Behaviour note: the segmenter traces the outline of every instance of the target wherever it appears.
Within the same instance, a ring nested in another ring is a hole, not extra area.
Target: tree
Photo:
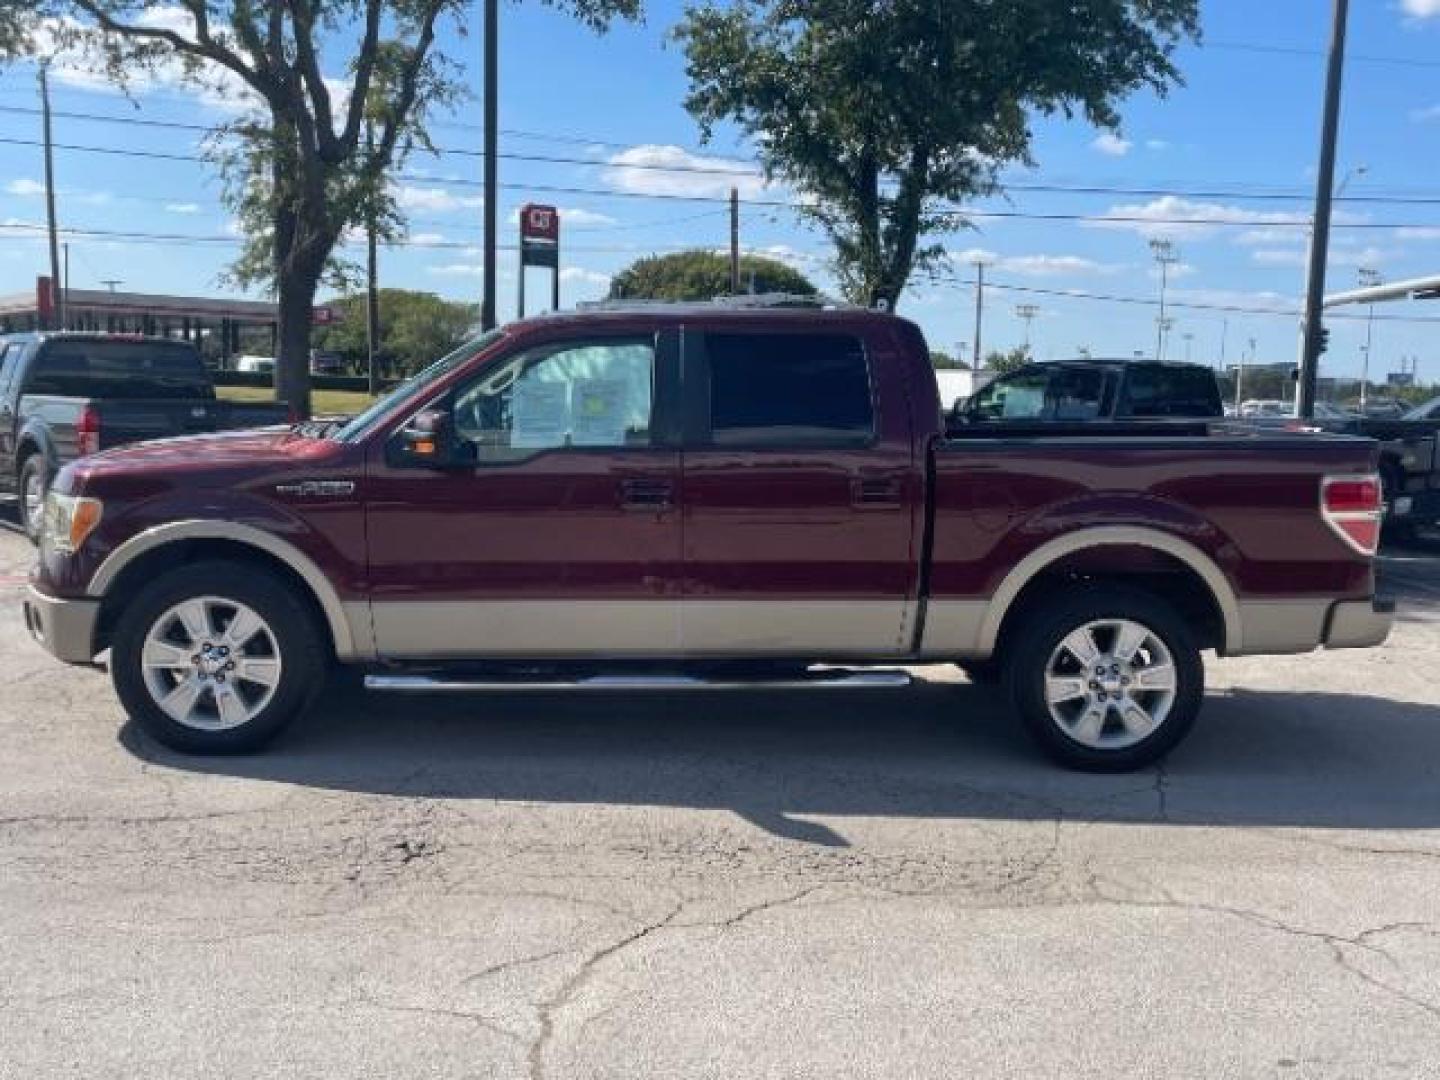
[[[432,293],[397,289],[379,290],[380,332],[379,352],[387,375],[409,375],[456,348],[469,337],[479,318],[478,305],[447,301]],[[349,295],[328,302],[327,306],[340,314],[337,323],[315,329],[314,340],[315,349],[337,353],[354,369],[363,371],[368,355],[366,329],[366,296],[362,293]]]
[[[988,353],[985,358],[984,365],[985,370],[991,371],[999,375],[1007,374],[1016,370],[1031,362],[1031,356],[1028,348],[1024,346],[1017,346],[1005,352],[996,350]]]
[[[1170,57],[1181,39],[1198,37],[1198,0],[988,0],[741,0],[724,6],[710,0],[688,11],[676,33],[685,48],[690,89],[685,103],[707,140],[718,123],[732,121],[751,137],[768,177],[784,181],[804,196],[802,211],[818,223],[835,245],[837,273],[849,298],[870,306],[881,300],[894,307],[914,270],[932,267],[944,253],[939,242],[921,246],[925,237],[964,225],[963,215],[945,204],[998,192],[1000,169],[1012,163],[1032,164],[1030,116],[1080,113],[1101,129],[1119,130],[1118,100],[1143,86],[1162,94],[1181,78]]]
[[[731,293],[729,257],[711,251],[697,250],[641,258],[612,278],[609,296],[613,299],[706,300]],[[817,288],[800,272],[774,259],[746,254],[740,258],[740,276],[742,292],[816,295]]]
[[[276,394],[304,414],[309,412],[308,356],[314,295],[346,230],[373,220],[387,237],[404,227],[388,189],[388,172],[415,148],[428,149],[427,115],[463,96],[457,66],[436,49],[437,32],[446,20],[464,35],[465,0],[168,0],[44,0],[33,9],[63,44],[83,49],[119,84],[138,72],[179,69],[187,82],[255,100],[252,114],[218,127],[209,146],[226,182],[226,197],[246,234],[247,247],[231,269],[235,281],[271,283],[280,307]],[[602,29],[612,16],[637,16],[642,0],[545,0]],[[342,78],[321,61],[348,51]]]

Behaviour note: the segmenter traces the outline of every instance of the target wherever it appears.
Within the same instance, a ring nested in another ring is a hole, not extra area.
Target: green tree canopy
[[[685,48],[690,87],[686,105],[708,139],[715,125],[732,121],[751,137],[766,171],[807,197],[805,212],[827,232],[835,245],[837,273],[850,299],[870,306],[881,299],[894,306],[915,269],[933,265],[944,252],[938,243],[921,246],[926,237],[964,224],[953,203],[998,191],[1000,169],[1015,162],[1032,164],[1030,119],[1036,115],[1079,113],[1102,129],[1119,129],[1118,100],[1141,87],[1163,94],[1180,76],[1170,57],[1180,40],[1198,36],[1198,0],[737,0],[733,4],[707,0],[689,9],[677,33]]]
[[[707,300],[731,293],[729,257],[706,250],[694,250],[639,259],[612,279],[609,296],[613,299]],[[742,255],[740,262],[740,281],[743,292],[815,295],[816,287],[800,272],[776,260],[754,255]]]
[[[372,223],[387,237],[403,231],[403,221],[390,194],[389,174],[413,149],[430,149],[426,118],[465,96],[458,65],[437,46],[448,26],[462,41],[473,9],[465,0],[174,0],[33,0],[28,4],[0,0],[0,14],[10,7],[26,13],[33,35],[50,34],[63,47],[89,58],[92,67],[121,85],[148,72],[180,72],[185,81],[254,107],[237,120],[217,127],[208,148],[225,181],[225,196],[248,241],[231,274],[238,281],[272,286],[280,306],[277,394],[302,412],[309,412],[309,353],[313,297],[346,230]],[[637,17],[642,0],[541,0],[601,29],[612,17]],[[0,17],[0,49],[4,48],[5,20]]]
[[[1029,349],[1024,346],[1017,346],[1007,351],[994,350],[986,354],[984,365],[985,369],[1001,375],[1009,373],[1018,369],[1031,362],[1032,358]]]
[[[388,375],[409,375],[458,347],[471,335],[479,316],[478,305],[445,300],[432,293],[398,289],[381,289],[379,293],[380,335],[379,352],[383,372]],[[366,327],[366,297],[361,293],[329,301],[327,306],[340,312],[339,322],[316,328],[313,338],[316,350],[338,353],[349,366],[363,371],[368,355]]]

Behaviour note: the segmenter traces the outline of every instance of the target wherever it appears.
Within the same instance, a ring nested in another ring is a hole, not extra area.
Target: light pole
[[[976,289],[975,322],[973,340],[972,369],[978,371],[982,369],[982,327],[984,288],[984,270],[986,263],[981,259],[977,258],[974,262],[976,270]]]
[[[1372,351],[1374,306],[1373,301],[1368,307],[1365,344],[1363,350],[1362,373],[1359,401],[1361,414],[1365,413],[1368,396],[1368,375]],[[1362,287],[1374,287],[1382,284],[1382,277],[1378,271],[1370,267],[1359,267],[1358,272],[1359,281]]]
[[[1172,240],[1161,238],[1154,238],[1149,241],[1150,249],[1160,268],[1160,306],[1157,321],[1157,334],[1156,357],[1157,361],[1163,362],[1165,349],[1165,336],[1167,329],[1165,310],[1169,266],[1179,261]]]
[[[1028,358],[1031,351],[1031,325],[1034,319],[1038,315],[1040,310],[1036,304],[1024,303],[1016,306],[1015,313],[1025,324],[1024,351]]]
[[[499,0],[484,0],[483,78],[484,82],[483,185],[484,198],[482,255],[483,271],[481,320],[482,330],[489,331],[497,325],[496,309],[498,177],[498,14]]]
[[[1194,337],[1193,332],[1187,332],[1182,333],[1182,338],[1185,343],[1185,360],[1187,364],[1191,362],[1191,348]]]

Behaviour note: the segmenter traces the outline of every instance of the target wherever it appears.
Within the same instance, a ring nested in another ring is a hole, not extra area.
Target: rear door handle
[[[673,482],[669,478],[653,477],[631,477],[620,481],[620,501],[622,509],[633,510],[653,510],[669,508],[673,504],[674,490]]]
[[[902,500],[903,488],[901,479],[897,477],[856,477],[852,482],[852,497],[855,504],[877,506],[899,506]]]

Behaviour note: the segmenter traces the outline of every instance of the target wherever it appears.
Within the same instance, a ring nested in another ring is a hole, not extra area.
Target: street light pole
[[[1023,320],[1025,324],[1024,350],[1028,359],[1031,349],[1031,326],[1033,319],[1040,313],[1037,305],[1025,303],[1017,305],[1015,309],[1017,316]]]
[[[1322,314],[1333,195],[1335,163],[1348,12],[1348,0],[1334,0],[1332,28],[1329,50],[1316,189],[1313,234],[1310,251],[1303,330],[1301,362],[1298,379],[1295,416],[1303,418],[1313,417],[1319,360],[1322,346]]]
[[[1372,301],[1367,307],[1366,339],[1363,352],[1362,375],[1359,399],[1361,415],[1365,413],[1368,397],[1368,375],[1372,353],[1374,305]],[[1382,278],[1378,271],[1370,267],[1361,267],[1358,271],[1359,281],[1362,287],[1375,287],[1382,283]]]
[[[489,331],[497,325],[496,301],[497,269],[498,137],[498,0],[484,0],[484,150],[483,177],[484,206],[483,211],[483,285],[481,315],[482,330]]]
[[[65,296],[62,284],[57,236],[58,232],[55,199],[50,100],[48,90],[48,61],[41,61],[38,74],[42,108],[43,148],[50,272],[51,328],[61,328],[65,326]]]
[[[972,369],[976,371],[981,370],[982,330],[984,286],[984,274],[985,262],[980,259],[976,259],[974,264],[976,268],[976,290],[975,325],[973,338]]]
[[[1178,261],[1172,240],[1160,238],[1150,239],[1149,246],[1160,269],[1161,278],[1159,314],[1157,320],[1156,360],[1163,363],[1165,350],[1165,338],[1168,327],[1166,317],[1166,293],[1168,281],[1168,266]]]

